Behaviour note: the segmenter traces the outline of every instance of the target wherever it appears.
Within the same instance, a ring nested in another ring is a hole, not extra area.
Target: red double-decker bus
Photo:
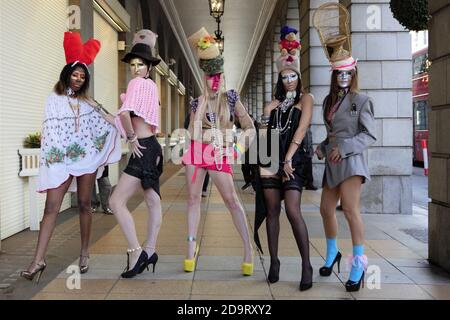
[[[428,69],[430,65],[430,61],[428,59],[428,48],[421,49],[413,54],[413,72],[412,85],[413,107],[413,115],[414,123],[413,127],[414,133],[414,143],[413,141],[414,149],[413,160],[415,164],[423,164],[424,159],[423,157],[422,140],[426,140],[428,143],[428,114],[429,110],[428,101],[429,89],[428,85],[429,81]]]

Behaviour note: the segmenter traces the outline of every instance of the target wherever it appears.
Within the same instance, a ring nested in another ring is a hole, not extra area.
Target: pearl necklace
[[[272,127],[273,128],[277,130],[277,131],[280,135],[284,135],[287,131],[287,130],[291,128],[292,118],[293,113],[294,109],[292,106],[293,106],[295,102],[296,92],[288,92],[289,96],[289,98],[287,98],[276,108],[275,119],[276,128]],[[286,113],[289,108],[291,108],[289,112],[287,120],[285,124],[283,126],[282,121],[282,116],[280,113],[280,109],[283,114]],[[292,93],[295,93],[293,98]]]
[[[223,159],[222,155],[223,147],[222,139],[218,137],[217,122],[216,114],[212,112],[212,110],[209,100],[207,103],[210,118],[212,134],[212,138],[214,157],[216,168],[218,171],[222,171],[222,163]],[[216,111],[218,111],[219,100],[217,98],[216,107]]]

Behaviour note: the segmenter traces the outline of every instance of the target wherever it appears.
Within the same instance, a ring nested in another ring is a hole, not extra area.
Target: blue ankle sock
[[[328,238],[326,239],[327,247],[327,253],[326,258],[325,267],[331,267],[332,264],[338,252],[337,242],[336,238]]]
[[[361,278],[364,271],[364,266],[361,262],[361,260],[356,260],[356,262],[352,264],[351,271],[348,279],[354,282],[358,282]],[[364,255],[364,245],[356,245],[354,246],[353,247],[353,257],[359,256],[360,257]]]

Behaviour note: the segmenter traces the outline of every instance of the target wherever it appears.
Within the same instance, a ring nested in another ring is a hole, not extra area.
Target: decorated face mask
[[[288,84],[296,81],[297,79],[298,81],[298,74],[295,72],[289,72],[291,73],[283,74],[282,76],[282,80],[284,84]]]
[[[281,79],[283,83],[284,87],[284,89],[288,92],[290,92],[295,91],[298,85],[298,81],[299,77],[297,73],[293,71],[289,70],[288,70],[281,72]]]
[[[139,77],[143,78],[147,76],[147,75],[150,70],[141,58],[135,58],[130,61],[130,68],[131,74],[133,78]]]
[[[339,71],[337,77],[337,82],[339,87],[342,88],[346,88],[350,87],[353,78],[352,76],[352,72],[350,71]]]
[[[221,78],[221,74],[220,73],[218,74],[207,76],[207,81],[208,85],[211,89],[211,90],[215,92],[219,90]]]

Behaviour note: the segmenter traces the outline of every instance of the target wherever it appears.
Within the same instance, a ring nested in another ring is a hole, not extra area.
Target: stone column
[[[252,113],[255,118],[263,113],[264,101],[264,67],[264,61],[263,57],[259,57],[257,63],[257,102],[255,110]]]
[[[377,142],[369,151],[369,166],[373,181],[364,185],[362,195],[362,211],[369,213],[412,214],[412,144],[413,140],[412,121],[412,92],[411,41],[410,34],[394,19],[387,0],[341,0],[340,3],[347,7],[351,15],[351,28],[353,56],[359,59],[358,67],[361,92],[366,94],[373,98],[375,115],[377,124]]]
[[[265,53],[265,58],[264,79],[264,105],[265,105],[271,102],[273,98],[273,79],[272,81],[273,76],[272,49],[272,45],[271,41],[268,41],[268,44]],[[258,116],[262,116],[262,112],[258,115]]]
[[[252,105],[250,109],[249,107],[249,112],[253,113],[256,111],[258,98],[257,91],[258,93],[257,86],[257,68],[253,67],[255,68],[252,68],[252,73],[251,77],[252,81]]]
[[[286,24],[287,25],[298,30],[300,29],[300,21],[299,16],[300,18],[299,5],[298,0],[289,0],[288,3],[287,15]]]
[[[429,24],[429,57],[432,62],[430,69],[429,96],[429,104],[431,108],[429,115],[429,149],[430,155],[429,195],[432,200],[429,206],[429,226],[428,230],[429,258],[430,262],[438,265],[450,272],[450,144],[450,131],[449,127],[450,117],[450,5],[447,1],[429,1],[429,10],[432,18]]]
[[[246,86],[246,102],[247,102],[246,106],[248,110],[250,110],[252,105],[252,95],[251,86],[248,82]]]
[[[272,66],[273,73],[272,82],[273,88],[275,88],[278,80],[278,72],[276,62],[280,56],[279,44],[280,36],[281,24],[278,22],[275,27],[273,43],[273,53],[272,57],[273,61]]]
[[[166,80],[162,82],[163,86],[164,86],[163,90],[165,91],[165,95],[166,99],[165,100],[166,104],[165,108],[166,112],[165,124],[166,130],[165,135],[166,146],[164,149],[164,158],[166,162],[169,161],[171,154],[170,141],[169,134],[171,134],[171,130],[172,104],[172,99],[171,86],[169,82],[166,77]]]
[[[314,94],[314,103],[312,123],[311,128],[313,135],[313,140],[314,148],[326,138],[326,131],[322,116],[322,103],[329,91],[330,79],[331,74],[328,60],[326,58],[317,32],[312,23],[312,18],[315,11],[319,6],[326,2],[337,2],[337,0],[332,1],[312,0],[309,1],[299,0],[300,6],[300,29],[302,49],[301,52],[301,61],[302,81],[306,91]],[[314,156],[313,163],[314,184],[320,188],[324,170],[324,161],[320,161]]]

